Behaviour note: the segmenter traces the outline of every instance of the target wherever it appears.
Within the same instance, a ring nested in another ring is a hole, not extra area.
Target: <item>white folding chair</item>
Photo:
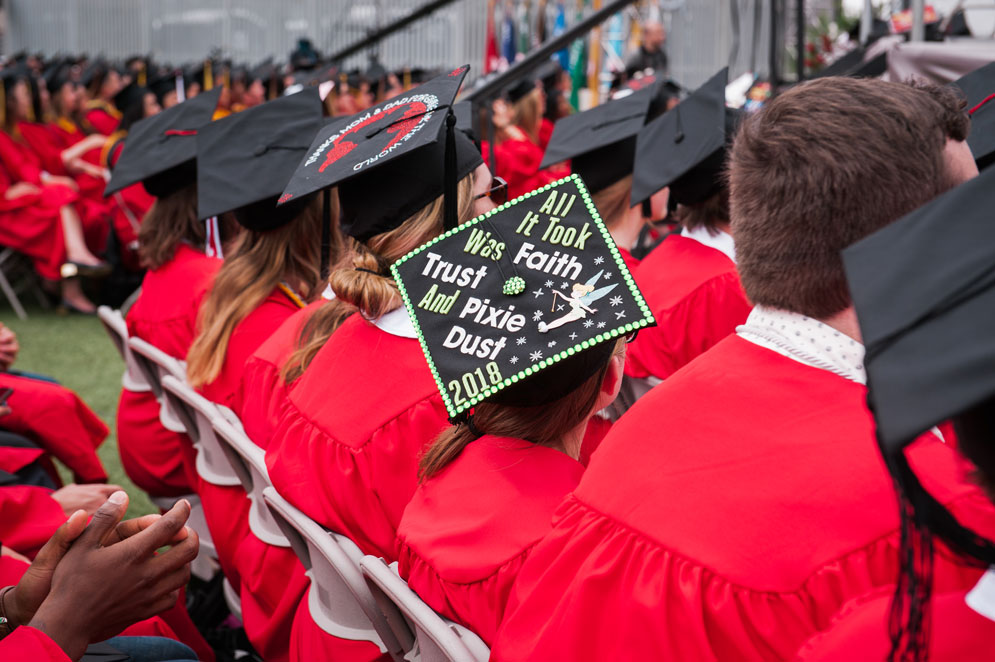
[[[216,405],[197,393],[185,382],[173,375],[167,375],[162,378],[161,384],[165,398],[184,426],[193,443],[196,453],[196,469],[199,476],[211,484],[222,486],[232,486],[241,484],[214,432],[214,421],[221,417]]]
[[[146,341],[136,337],[130,337],[127,342],[137,366],[160,403],[160,420],[163,426],[168,430],[179,433],[189,433],[183,422],[172,408],[163,395],[162,380],[165,376],[170,375],[185,382],[185,371],[182,363],[177,359],[167,354]]]
[[[31,290],[41,306],[46,309],[50,307],[49,303],[39,284],[39,280],[28,258],[24,255],[9,247],[0,247],[0,290],[8,301],[19,319],[26,320],[28,316],[17,295],[26,290]]]
[[[399,662],[403,659],[404,651],[410,648],[410,643],[397,640],[378,607],[364,580],[358,564],[363,555],[358,547],[345,536],[326,530],[280,496],[272,486],[263,489],[263,497],[291,546],[301,561],[311,582],[308,601],[310,616],[320,628],[331,635],[345,639],[371,642]]]
[[[137,363],[128,344],[128,331],[124,317],[119,310],[115,310],[103,305],[98,307],[97,312],[98,317],[125,363],[126,368],[122,378],[122,386],[132,392],[146,392],[152,390]]]
[[[265,452],[248,438],[240,421],[235,414],[226,408],[219,407],[221,416],[213,421],[214,430],[250,500],[249,521],[250,530],[258,539],[267,544],[282,547],[289,547],[290,543],[282,532],[272,513],[263,500],[263,489],[271,485],[265,462]]]
[[[360,559],[360,567],[370,589],[387,622],[394,628],[404,627],[414,634],[414,643],[403,658],[409,662],[486,662],[490,654],[488,646],[472,631],[443,617],[429,607],[397,574],[396,563],[389,566],[380,558],[368,555]]]
[[[207,525],[202,505],[196,493],[179,497],[156,497],[151,499],[154,505],[164,511],[168,510],[181,498],[185,499],[191,504],[191,510],[186,524],[198,534],[199,542],[199,552],[197,558],[191,563],[191,573],[204,581],[208,581],[221,569],[217,561],[217,552]]]

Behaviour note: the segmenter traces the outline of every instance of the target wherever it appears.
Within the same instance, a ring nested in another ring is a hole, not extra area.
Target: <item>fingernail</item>
[[[123,491],[116,491],[109,496],[109,501],[117,505],[122,505],[126,503],[128,498],[126,493]]]
[[[192,507],[190,503],[187,499],[181,499],[180,501],[185,504],[188,508],[192,508]]]

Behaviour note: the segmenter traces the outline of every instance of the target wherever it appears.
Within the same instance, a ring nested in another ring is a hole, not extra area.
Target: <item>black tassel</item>
[[[450,107],[447,112],[446,123],[446,131],[444,185],[444,230],[449,230],[457,227],[458,223],[457,206],[457,187],[456,174],[457,168],[456,150],[454,134],[456,122],[455,115]]]

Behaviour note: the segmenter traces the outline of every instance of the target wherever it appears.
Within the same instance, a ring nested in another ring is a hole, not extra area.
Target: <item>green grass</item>
[[[77,315],[59,316],[54,311],[28,307],[28,320],[19,320],[5,301],[0,300],[0,320],[17,333],[21,349],[14,367],[20,370],[48,375],[56,379],[79,395],[108,426],[110,435],[97,451],[108,475],[109,482],[121,485],[130,495],[129,517],[158,512],[145,493],[128,479],[121,465],[116,438],[116,411],[124,366],[123,361],[96,316]],[[60,472],[66,482],[71,481],[71,474],[60,465]]]

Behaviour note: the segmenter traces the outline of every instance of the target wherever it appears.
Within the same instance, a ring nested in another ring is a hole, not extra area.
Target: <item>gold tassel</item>
[[[405,67],[403,74],[403,88],[406,92],[409,88],[410,90],[412,80],[411,71],[409,67]]]
[[[0,127],[6,127],[6,101],[5,86],[1,80],[0,82]]]
[[[213,87],[213,81],[212,64],[209,59],[205,60],[204,67],[204,91],[210,91]]]
[[[140,87],[146,87],[147,83],[147,75],[146,66],[145,62],[141,62],[141,67],[138,73],[137,78],[137,82]]]
[[[223,86],[227,89],[231,89],[231,76],[230,67],[226,65],[223,70]]]

